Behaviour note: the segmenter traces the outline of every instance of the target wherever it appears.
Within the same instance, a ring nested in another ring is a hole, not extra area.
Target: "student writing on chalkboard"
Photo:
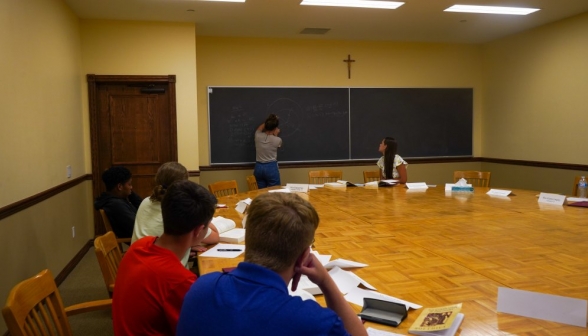
[[[278,136],[280,129],[278,128],[279,124],[279,118],[274,114],[270,114],[263,124],[258,127],[255,133],[256,161],[254,169],[254,175],[257,181],[258,188],[263,188],[280,185],[280,175],[277,160],[277,150],[282,144],[282,140]]]
[[[381,171],[381,175],[382,179],[398,179],[400,184],[406,183],[407,179],[407,169],[406,171],[407,162],[397,154],[397,143],[395,139],[391,137],[385,137],[379,146],[379,151],[384,155],[378,160],[377,165]]]

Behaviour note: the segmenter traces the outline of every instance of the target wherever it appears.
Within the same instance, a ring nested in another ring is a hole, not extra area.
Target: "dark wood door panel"
[[[88,75],[92,145],[92,158],[94,198],[105,190],[100,176],[103,171],[114,165],[126,166],[133,174],[133,190],[142,197],[149,197],[154,186],[154,178],[157,170],[161,164],[171,161],[177,161],[177,141],[175,99],[175,76],[102,76]],[[95,234],[102,234],[101,226],[95,225]]]

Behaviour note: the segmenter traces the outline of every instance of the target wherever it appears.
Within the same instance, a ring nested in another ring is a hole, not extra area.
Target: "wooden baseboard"
[[[55,278],[56,285],[59,286],[67,277],[79,263],[85,255],[93,245],[93,239],[90,239],[80,250],[70,261]]]
[[[56,277],[55,280],[57,287],[64,281],[74,268],[78,265],[81,260],[93,245],[93,239],[90,239],[80,250],[70,261]],[[2,335],[5,336],[11,336],[8,330]]]

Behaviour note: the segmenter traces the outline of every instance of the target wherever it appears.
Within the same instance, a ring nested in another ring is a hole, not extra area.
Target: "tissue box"
[[[452,192],[473,192],[474,190],[474,188],[470,186],[453,186],[451,189]]]

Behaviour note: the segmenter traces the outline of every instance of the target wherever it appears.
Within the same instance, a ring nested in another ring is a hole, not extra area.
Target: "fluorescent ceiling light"
[[[521,15],[526,15],[537,11],[541,9],[531,8],[508,7],[490,6],[485,6],[463,5],[454,5],[444,10],[444,11],[453,12],[479,13],[492,14],[498,14]]]
[[[349,7],[369,8],[390,9],[395,9],[403,5],[405,2],[384,1],[370,0],[303,0],[300,5],[326,6]]]

